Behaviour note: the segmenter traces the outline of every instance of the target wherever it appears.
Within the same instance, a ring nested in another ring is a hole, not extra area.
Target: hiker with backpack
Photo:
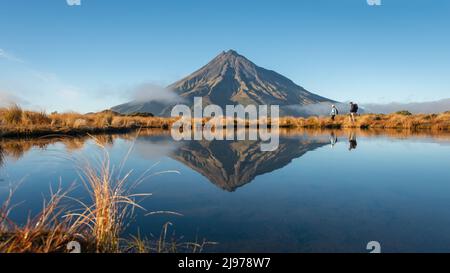
[[[334,121],[336,116],[340,113],[339,112],[335,105],[332,105],[331,113],[330,114],[332,121]]]
[[[355,122],[356,120],[356,116],[358,112],[359,108],[357,104],[352,102],[350,102],[350,118],[352,122]]]
[[[355,132],[350,132],[349,137],[349,151],[351,151],[357,148],[357,140]]]

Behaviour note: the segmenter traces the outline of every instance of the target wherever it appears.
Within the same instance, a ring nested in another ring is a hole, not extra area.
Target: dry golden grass
[[[20,124],[22,122],[22,118],[23,112],[21,108],[17,105],[14,105],[10,107],[5,109],[0,112],[2,115],[5,123],[9,124],[14,125]]]
[[[132,218],[136,209],[146,210],[138,204],[140,199],[148,197],[150,194],[132,194],[131,191],[151,176],[150,169],[145,172],[134,182],[126,182],[132,172],[120,176],[124,162],[119,167],[116,172],[112,166],[102,139],[93,138],[104,154],[99,166],[94,167],[87,161],[80,168],[80,176],[91,198],[91,203],[68,197],[69,190],[65,192],[60,188],[55,192],[51,192],[50,200],[44,203],[42,210],[37,216],[28,220],[24,225],[20,226],[11,221],[9,217],[11,210],[15,207],[10,204],[13,190],[0,209],[0,253],[35,253],[68,252],[67,246],[69,242],[75,241],[80,243],[83,252],[111,253],[128,252],[178,252],[182,251],[195,252],[202,251],[205,246],[213,244],[206,241],[199,243],[183,243],[169,237],[168,232],[169,223],[164,226],[159,238],[150,240],[141,238],[139,234],[128,239],[121,238],[124,229]],[[73,209],[67,205],[62,204],[64,199],[78,204],[78,208]],[[156,174],[168,173],[169,171]]]
[[[53,134],[70,135],[80,135],[104,133],[124,132],[139,128],[158,129],[168,130],[178,118],[171,118],[149,117],[136,115],[126,116],[110,111],[89,114],[67,113],[55,113],[48,115],[44,112],[23,111],[19,106],[15,105],[8,108],[0,109],[0,137],[44,136]],[[435,114],[424,114],[412,115],[404,111],[392,114],[365,114],[357,117],[356,121],[352,122],[348,116],[340,115],[333,121],[328,117],[320,117],[314,116],[306,118],[290,117],[282,117],[278,120],[280,128],[321,128],[336,129],[340,128],[385,129],[401,129],[418,130],[422,129],[443,130],[450,130],[450,112]],[[225,127],[229,124],[248,127],[261,125],[259,120],[241,120],[224,118],[221,126]],[[210,120],[205,118],[199,121],[204,125]],[[268,120],[269,124],[274,121]]]
[[[82,238],[74,226],[70,225],[69,219],[63,220],[60,219],[64,212],[61,202],[67,196],[67,192],[63,192],[60,187],[56,192],[52,193],[49,201],[44,203],[43,207],[40,213],[33,218],[29,218],[25,225],[21,226],[17,225],[9,219],[9,215],[13,207],[11,204],[11,199],[13,191],[11,191],[9,196],[0,209],[0,253],[37,253],[64,252],[67,244],[71,241],[76,240],[82,241]]]
[[[355,122],[352,122],[348,116],[342,115],[336,117],[335,121],[332,121],[331,118],[325,117],[316,117],[302,118],[286,117],[280,118],[280,127],[285,128],[346,128],[377,129],[401,129],[418,130],[422,129],[433,130],[450,130],[450,113],[446,112],[447,113],[435,114],[428,114],[408,115],[400,113],[390,114],[366,114],[358,116]]]
[[[131,173],[130,172],[119,178],[112,169],[109,157],[104,145],[95,138],[97,144],[104,152],[104,158],[99,169],[92,167],[89,163],[80,169],[82,180],[92,200],[91,204],[79,202],[82,206],[81,212],[73,212],[68,214],[67,217],[75,219],[72,225],[86,229],[95,239],[96,248],[98,252],[106,252],[111,253],[120,252],[120,235],[126,222],[127,217],[131,217],[132,211],[136,208],[144,209],[137,203],[136,199],[148,196],[150,194],[132,194],[128,192],[138,181],[134,183],[127,183],[127,179]]]
[[[0,137],[41,136],[53,134],[76,135],[91,133],[114,132],[125,131],[140,128],[157,128],[168,129],[177,119],[151,117],[147,117],[136,115],[130,116],[126,116],[110,111],[106,111],[98,113],[85,114],[81,114],[73,112],[63,113],[53,113],[48,115],[44,112],[23,111],[17,104],[7,108],[0,109]]]

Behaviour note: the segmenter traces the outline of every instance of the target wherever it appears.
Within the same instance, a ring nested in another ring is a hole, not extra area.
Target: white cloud
[[[0,48],[0,60],[6,60],[11,62],[0,64],[0,106],[5,106],[16,103],[31,109],[40,110],[44,109],[51,111],[56,110],[60,111],[71,110],[75,110],[88,104],[92,101],[80,88],[66,82],[55,74],[31,67],[28,63]]]
[[[8,103],[12,101],[24,105],[24,101],[18,98],[25,98],[27,101],[26,107],[30,109],[43,109],[49,111],[68,111],[70,110],[83,112],[100,111],[128,101],[143,102],[154,101],[167,104],[180,103],[184,101],[175,92],[157,84],[145,82],[140,84],[121,86],[107,86],[103,87],[98,90],[81,87],[68,82],[57,73],[48,72],[41,68],[33,67],[28,61],[24,61],[10,53],[0,48],[0,91],[6,91],[10,94],[15,94],[15,97],[8,95]],[[6,105],[6,92],[0,98]]]
[[[175,103],[183,101],[175,92],[171,90],[152,83],[145,83],[139,85],[131,90],[132,99],[137,102],[142,102],[155,101],[165,103]]]
[[[23,60],[4,50],[0,48],[0,59],[4,59],[9,61],[23,63]]]

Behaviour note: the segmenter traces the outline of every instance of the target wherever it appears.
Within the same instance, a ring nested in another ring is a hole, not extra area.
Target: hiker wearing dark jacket
[[[349,151],[351,151],[357,148],[357,141],[356,134],[353,132],[352,131],[349,135]]]
[[[350,117],[352,122],[355,122],[357,113],[358,111],[358,105],[356,103],[350,102]]]

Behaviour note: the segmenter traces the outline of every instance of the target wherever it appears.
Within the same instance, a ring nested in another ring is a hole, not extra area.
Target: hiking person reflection
[[[352,102],[350,102],[350,116],[351,122],[355,122],[356,120],[356,116],[358,112],[359,108],[357,104]]]
[[[350,151],[357,148],[357,143],[356,134],[353,132],[352,131],[349,135],[349,151]]]
[[[330,114],[332,121],[334,121],[336,116],[340,113],[339,112],[335,105],[332,105],[331,113]]]
[[[335,131],[331,132],[330,137],[330,142],[331,148],[334,148],[335,145],[338,141],[338,139],[335,133],[333,132]]]

